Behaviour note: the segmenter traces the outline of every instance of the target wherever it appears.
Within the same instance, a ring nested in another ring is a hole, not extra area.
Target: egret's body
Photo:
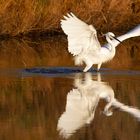
[[[63,30],[68,37],[68,50],[75,58],[75,63],[76,65],[80,65],[84,62],[86,65],[84,72],[88,71],[92,66],[93,64],[97,64],[98,65],[97,70],[99,70],[102,64],[112,59],[115,55],[115,47],[121,43],[119,42],[121,42],[126,39],[137,36],[140,36],[140,25],[139,25],[132,30],[125,34],[116,38],[114,34],[111,32],[107,32],[109,33],[105,34],[107,42],[107,44],[106,44],[101,47],[101,46],[98,40],[97,35],[96,29],[91,25],[89,25],[85,23],[79,19],[72,13],[65,16],[64,15],[64,20],[61,20],[61,26]]]

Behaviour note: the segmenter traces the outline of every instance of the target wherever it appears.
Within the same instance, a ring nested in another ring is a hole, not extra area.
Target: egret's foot
[[[91,69],[86,67],[83,71],[83,72],[87,72]]]
[[[86,70],[85,68],[83,71],[84,72],[101,72],[99,70],[91,68],[91,69]]]
[[[88,72],[97,71],[95,69],[91,68],[89,69],[84,69],[83,72]]]
[[[93,65],[89,64],[84,68],[83,72],[87,72],[93,67],[91,66]]]
[[[84,73],[88,71],[89,70],[84,69],[83,71]]]

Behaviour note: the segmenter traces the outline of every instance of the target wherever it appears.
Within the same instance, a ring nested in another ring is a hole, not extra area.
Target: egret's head
[[[105,35],[107,36],[111,39],[114,39],[115,35],[114,33],[110,32],[109,32]]]
[[[116,38],[114,33],[110,32],[108,32],[108,33],[104,35],[107,37],[109,37],[112,41],[114,39],[121,43],[121,41],[117,38]]]

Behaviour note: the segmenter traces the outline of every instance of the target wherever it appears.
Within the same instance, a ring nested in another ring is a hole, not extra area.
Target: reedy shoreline
[[[72,12],[89,24],[93,24],[98,31],[99,32],[105,32],[109,31],[120,32],[124,32],[130,29],[140,23],[140,0],[105,0],[107,1],[102,0],[0,0],[0,36],[15,36],[19,37],[26,36],[32,36],[37,33],[39,37],[41,35],[53,34],[51,35],[63,33],[60,27],[60,20],[67,12]]]

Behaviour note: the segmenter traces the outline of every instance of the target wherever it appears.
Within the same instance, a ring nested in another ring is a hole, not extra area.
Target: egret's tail
[[[121,111],[124,111],[130,114],[136,118],[138,119],[139,122],[140,120],[140,110],[136,108],[130,106],[124,105],[125,104],[118,102],[120,101],[114,100],[112,104],[112,106],[119,108]]]
[[[83,60],[81,56],[76,56],[74,57],[75,63],[75,65],[82,65],[83,64]]]

